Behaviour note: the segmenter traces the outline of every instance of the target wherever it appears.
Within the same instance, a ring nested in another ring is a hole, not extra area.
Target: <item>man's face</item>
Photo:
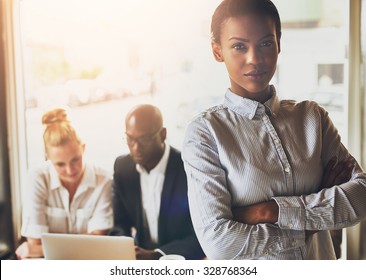
[[[145,169],[150,170],[155,167],[158,162],[160,161],[165,145],[164,143],[166,135],[166,129],[162,127],[158,127],[153,125],[147,121],[139,120],[132,116],[126,123],[126,138],[130,153],[135,163],[142,165]]]

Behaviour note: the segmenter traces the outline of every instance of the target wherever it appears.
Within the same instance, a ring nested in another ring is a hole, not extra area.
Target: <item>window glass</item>
[[[347,130],[348,70],[348,58],[347,50],[349,34],[348,29],[348,19],[349,1],[343,0],[297,0],[293,1],[281,0],[272,0],[278,8],[282,22],[281,53],[279,59],[279,73],[276,82],[279,94],[283,98],[299,100],[309,99],[317,102],[326,109],[341,134],[343,143],[347,146]]]
[[[168,131],[168,142],[181,150],[186,123],[198,112],[222,101],[229,82],[224,65],[214,61],[211,53],[210,38],[210,22],[213,11],[221,0],[188,0],[179,2],[168,0],[24,0],[19,2],[21,50],[23,64],[28,154],[28,166],[32,167],[45,159],[42,136],[41,116],[47,110],[57,107],[68,108],[71,120],[86,144],[86,156],[90,160],[112,171],[115,156],[128,152],[127,146],[123,140],[124,116],[131,107],[140,103],[153,103],[161,108]],[[346,104],[347,98],[347,54],[348,30],[346,25],[348,0],[291,0],[273,0],[279,10],[283,23],[283,31],[278,69],[273,79],[280,97],[299,100],[314,99],[327,109],[346,142],[347,120]]]

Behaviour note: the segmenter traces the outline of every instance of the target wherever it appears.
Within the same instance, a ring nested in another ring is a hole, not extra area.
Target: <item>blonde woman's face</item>
[[[54,166],[59,176],[60,180],[63,184],[76,184],[80,182],[82,178],[83,174],[83,155],[85,148],[85,144],[80,144],[75,141],[69,141],[63,145],[59,146],[51,146],[47,148],[47,156]]]

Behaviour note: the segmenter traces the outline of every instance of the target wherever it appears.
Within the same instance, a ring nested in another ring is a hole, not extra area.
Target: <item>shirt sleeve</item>
[[[112,179],[106,176],[98,186],[101,190],[100,194],[96,203],[94,211],[91,217],[88,222],[88,234],[96,230],[108,230],[112,228],[113,224],[112,196]]]
[[[250,225],[234,221],[231,209],[231,205],[232,197],[227,185],[226,173],[220,164],[220,160],[216,144],[204,119],[199,117],[188,126],[184,143],[182,155],[187,175],[188,185],[188,196],[192,221],[198,238],[205,253],[209,259],[255,259],[263,257],[269,254],[274,254],[304,245],[305,235],[304,230],[284,230],[273,224],[266,224]]]
[[[336,156],[339,161],[348,158],[354,162],[355,166],[352,172],[351,180],[343,184],[323,189],[320,187],[321,191],[309,195],[285,197],[274,197],[279,206],[279,218],[278,223],[280,227],[284,229],[311,230],[323,230],[338,229],[351,226],[357,223],[366,217],[366,175],[356,161],[342,144],[341,139],[336,128],[335,128],[326,111],[320,107],[317,107],[322,120],[322,158],[324,167],[332,157]]]
[[[29,173],[28,178],[28,183],[24,191],[23,196],[23,204],[22,227],[21,232],[22,236],[33,238],[41,238],[41,233],[49,231],[46,214],[47,212],[47,208],[46,204],[48,191],[47,190],[45,174],[36,170],[34,170]]]

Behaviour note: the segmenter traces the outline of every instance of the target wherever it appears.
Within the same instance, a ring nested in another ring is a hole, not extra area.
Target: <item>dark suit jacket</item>
[[[187,181],[180,152],[171,146],[161,197],[161,202],[158,225],[158,248],[167,254],[177,254],[182,255],[187,259],[202,259],[204,255],[194,232],[189,212],[187,193]],[[125,155],[117,158],[114,167],[113,194],[114,226],[110,235],[124,235],[131,236],[131,229],[133,226],[136,230],[136,235],[135,242],[139,247],[146,248],[143,224],[143,216],[140,180],[140,176],[136,169],[136,165],[130,155]]]

